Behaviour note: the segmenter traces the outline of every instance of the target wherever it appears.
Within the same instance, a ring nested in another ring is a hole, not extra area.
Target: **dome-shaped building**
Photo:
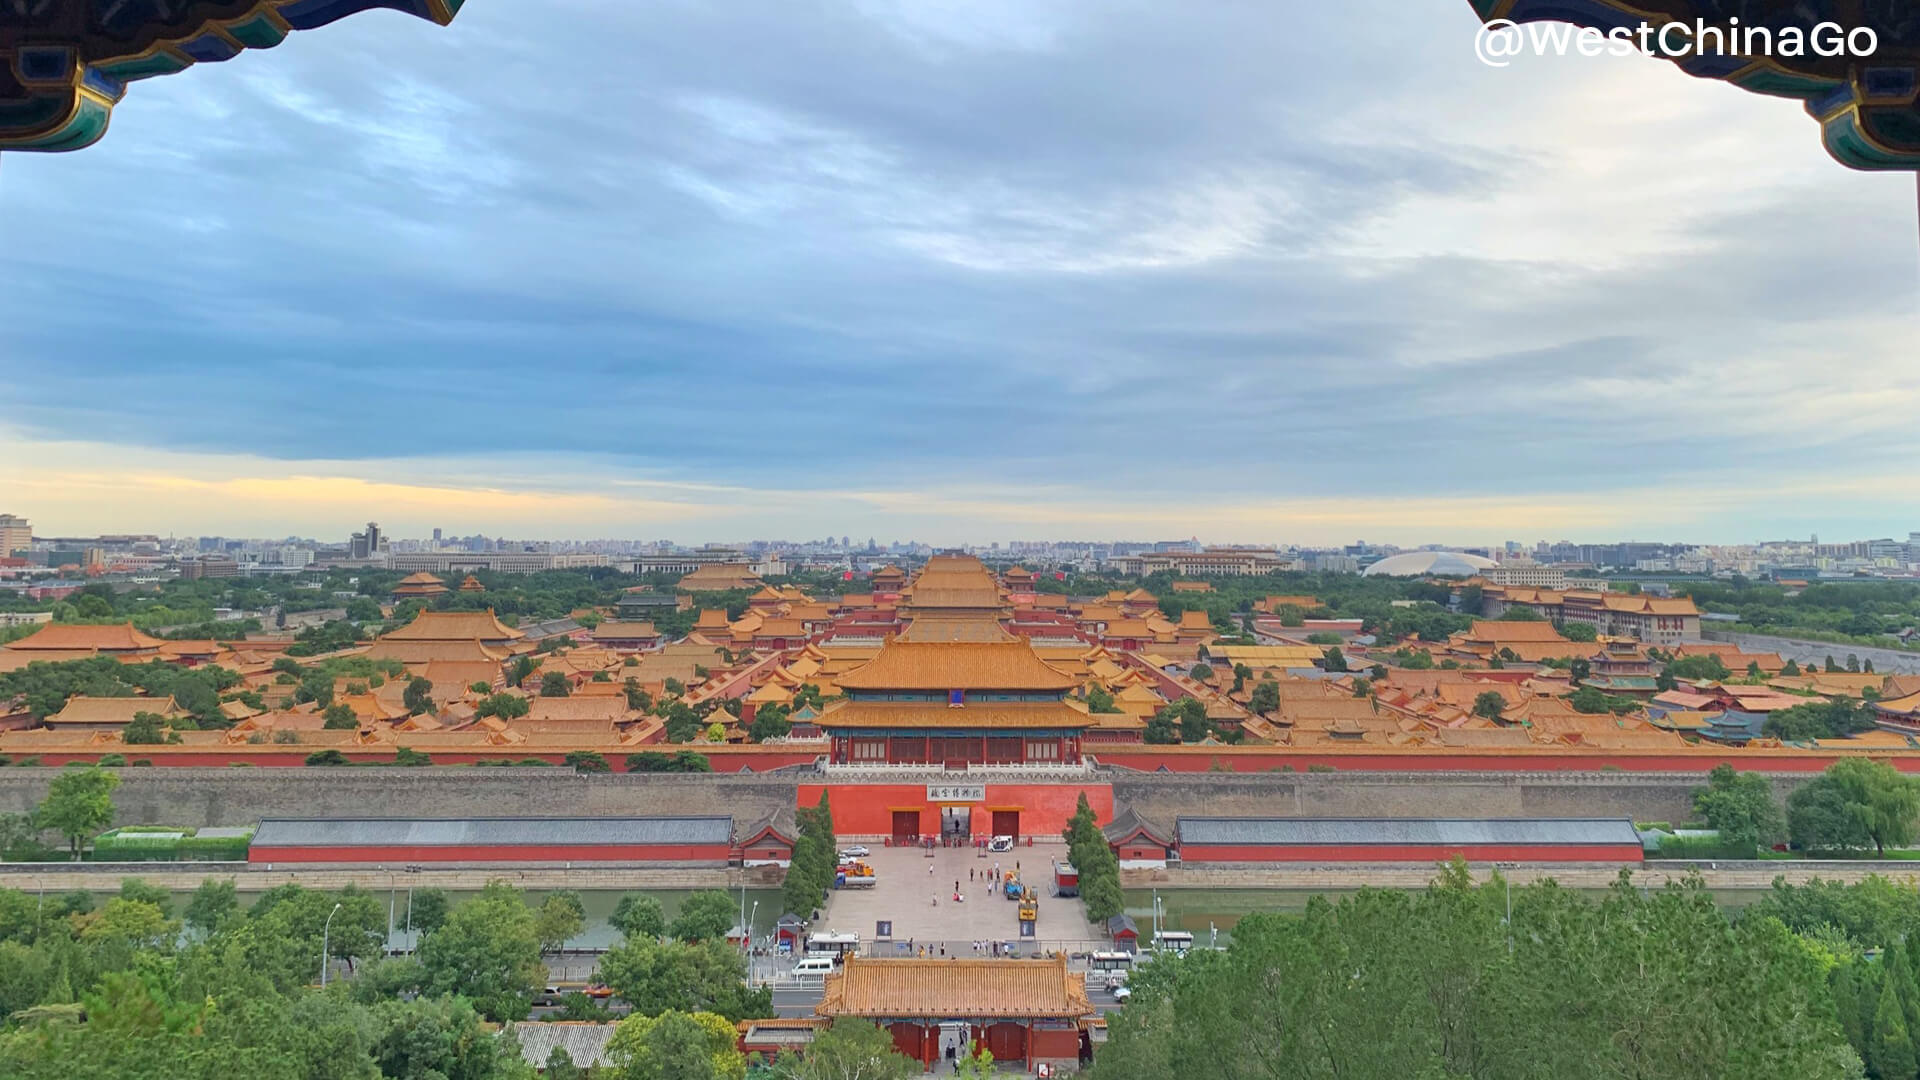
[[[1422,576],[1472,576],[1497,565],[1494,561],[1483,557],[1459,552],[1441,551],[1418,551],[1404,553],[1388,557],[1367,567],[1364,572],[1365,576],[1417,577]]]

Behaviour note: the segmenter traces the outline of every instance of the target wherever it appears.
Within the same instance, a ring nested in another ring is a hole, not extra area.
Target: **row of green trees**
[[[270,1077],[531,1080],[514,1038],[493,1035],[483,1024],[523,1019],[548,976],[540,956],[581,932],[585,910],[577,893],[554,891],[535,906],[507,883],[491,882],[472,898],[452,906],[440,890],[414,889],[397,914],[386,899],[352,886],[333,893],[288,884],[268,891],[246,908],[231,880],[207,879],[175,915],[173,896],[136,878],[100,905],[85,891],[48,897],[0,889],[0,1074],[33,1080]],[[670,922],[652,896],[626,896],[612,919],[625,937],[602,961],[602,978],[635,1012],[614,1036],[609,1078],[740,1076],[744,1058],[717,1072],[658,1070],[659,1058],[671,1043],[654,1034],[658,1016],[711,1014],[731,1033],[734,1020],[771,1015],[769,991],[747,989],[743,957],[724,940],[738,913],[727,893],[711,890],[690,895]],[[413,957],[383,958],[388,918],[396,914],[422,935]],[[567,1001],[568,1016],[604,1019],[604,1011],[581,996]],[[337,977],[325,991],[316,990],[323,938]],[[580,1075],[570,1061],[554,1061],[560,1075]]]
[[[1710,772],[1708,786],[1694,791],[1694,809],[1720,836],[1715,850],[1696,854],[1733,858],[1752,858],[1758,850],[1786,843],[1806,852],[1831,854],[1872,853],[1883,857],[1888,847],[1909,847],[1920,832],[1920,780],[1904,775],[1887,762],[1852,757],[1836,763],[1795,790],[1786,801],[1784,813],[1772,795],[1770,782],[1756,773],[1738,773],[1725,762]]]
[[[1549,883],[1508,888],[1505,882],[1477,883],[1457,864],[1423,894],[1370,889],[1336,903],[1314,899],[1303,915],[1255,914],[1238,922],[1230,949],[1158,961],[1135,972],[1132,1002],[1110,1020],[1110,1037],[1092,1068],[1095,1080],[1384,1077],[1490,1080],[1643,1078],[1666,1080],[1845,1080],[1861,1076],[1861,1060],[1838,1020],[1825,971],[1826,953],[1770,917],[1729,920],[1699,883],[1644,892],[1626,877],[1597,902]]]
[[[786,911],[807,919],[823,904],[827,890],[833,883],[838,865],[838,851],[828,794],[823,790],[818,804],[812,808],[803,807],[796,811],[797,837],[783,885],[783,904]]]
[[[1124,910],[1124,900],[1120,884],[1118,860],[1100,828],[1084,792],[1079,795],[1075,813],[1070,817],[1063,834],[1068,846],[1069,860],[1078,872],[1079,889],[1088,919],[1098,926]]]

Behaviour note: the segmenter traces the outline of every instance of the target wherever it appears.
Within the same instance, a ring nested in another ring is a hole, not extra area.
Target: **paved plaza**
[[[972,942],[1019,941],[1018,904],[987,890],[987,880],[996,861],[1005,871],[1018,865],[1024,880],[1035,887],[1040,908],[1036,938],[1020,942],[1023,955],[1038,950],[1086,951],[1105,938],[1086,921],[1080,899],[1052,896],[1052,862],[1067,857],[1064,842],[1039,843],[981,857],[975,848],[935,848],[931,858],[920,848],[874,847],[866,861],[874,867],[879,882],[871,889],[831,890],[824,916],[813,929],[860,933],[863,944],[873,942],[878,921],[891,920],[895,953],[905,955],[907,941],[937,950],[944,946],[950,955],[972,955]],[[891,954],[884,945],[866,950],[881,956]],[[965,901],[952,901],[956,880]]]

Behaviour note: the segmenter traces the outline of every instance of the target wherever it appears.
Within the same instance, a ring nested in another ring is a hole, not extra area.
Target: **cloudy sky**
[[[1912,176],[1855,174],[1830,161],[1799,106],[1695,80],[1647,58],[1522,59],[1503,71],[1477,64],[1465,0],[1355,0],[1331,5],[1125,0],[471,0],[451,28],[375,11],[229,62],[133,85],[104,142],[77,154],[4,156],[0,198],[0,506],[52,534],[121,531],[339,537],[371,517],[395,532],[711,540],[851,534],[950,542],[1052,537],[1167,537],[1288,542],[1647,538],[1737,542],[1780,535],[1883,536],[1920,528],[1920,245]]]

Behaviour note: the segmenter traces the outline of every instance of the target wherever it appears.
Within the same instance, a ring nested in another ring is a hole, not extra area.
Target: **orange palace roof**
[[[1016,1018],[1078,1018],[1092,1013],[1083,978],[1070,972],[1064,955],[1048,959],[960,958],[928,959],[849,956],[838,974],[829,976],[816,1011],[818,1015],[884,1018],[943,1017]]]
[[[499,622],[492,610],[482,612],[420,612],[411,623],[384,634],[380,640],[401,642],[422,641],[496,641],[517,639],[523,636],[522,632]]]
[[[130,623],[103,625],[48,624],[29,636],[10,643],[6,648],[17,651],[57,650],[62,651],[95,650],[109,652],[125,652],[158,649],[165,641],[136,630]]]
[[[1075,686],[1074,678],[1044,663],[1025,640],[998,642],[909,642],[897,640],[886,645],[871,662],[841,675],[837,681],[843,689],[864,690],[943,691],[958,689],[990,690],[1067,691]]]

